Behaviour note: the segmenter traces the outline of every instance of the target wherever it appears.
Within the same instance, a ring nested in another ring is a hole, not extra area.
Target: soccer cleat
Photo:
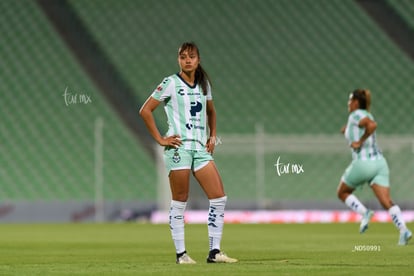
[[[398,245],[407,245],[409,240],[412,238],[412,233],[411,231],[407,229],[408,230],[406,230],[402,233],[400,233],[399,241]]]
[[[186,252],[183,253],[183,254],[178,257],[177,255],[176,263],[179,264],[196,264],[196,263],[191,257],[186,254]]]
[[[218,249],[214,249],[212,250],[211,250],[208,257],[207,258],[207,263],[234,263],[238,262],[238,260],[233,258],[228,257],[228,256],[219,250]]]
[[[373,217],[374,213],[372,210],[367,210],[365,214],[363,216],[360,225],[360,232],[361,234],[365,232],[368,228],[368,225],[371,218]]]

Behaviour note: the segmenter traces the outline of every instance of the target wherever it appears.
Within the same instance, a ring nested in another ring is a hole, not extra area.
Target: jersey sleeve
[[[368,117],[368,115],[365,111],[361,110],[356,110],[350,117],[351,123],[357,126],[359,125],[359,123],[363,118]]]
[[[206,100],[211,100],[213,99],[212,95],[211,86],[209,82],[208,81],[207,90]]]
[[[164,101],[169,98],[171,97],[172,89],[171,90],[171,85],[172,83],[171,78],[167,77],[159,84],[153,92],[151,96],[155,99],[159,101]]]

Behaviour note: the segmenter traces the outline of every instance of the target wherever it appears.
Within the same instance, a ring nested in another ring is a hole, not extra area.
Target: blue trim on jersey
[[[197,82],[195,81],[194,85],[192,86],[182,78],[179,74],[180,73],[176,73],[176,74],[189,88],[193,89],[197,86]]]

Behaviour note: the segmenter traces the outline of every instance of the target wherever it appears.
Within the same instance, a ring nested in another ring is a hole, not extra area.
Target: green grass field
[[[120,224],[0,224],[0,275],[227,275],[379,275],[405,275],[412,274],[414,267],[412,260],[414,253],[414,243],[402,247],[397,245],[398,233],[393,224],[372,223],[369,230],[364,235],[358,234],[358,224],[231,224],[225,225],[222,248],[228,255],[240,259],[238,264],[206,264],[205,260],[208,250],[207,227],[204,225],[186,224],[186,235],[187,251],[198,263],[194,265],[175,265],[175,255],[168,225],[159,225],[128,223]]]

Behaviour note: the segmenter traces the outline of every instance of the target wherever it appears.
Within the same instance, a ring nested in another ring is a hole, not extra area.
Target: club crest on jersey
[[[174,152],[173,158],[172,156],[172,161],[175,163],[179,163],[181,159],[181,158],[177,150]]]

